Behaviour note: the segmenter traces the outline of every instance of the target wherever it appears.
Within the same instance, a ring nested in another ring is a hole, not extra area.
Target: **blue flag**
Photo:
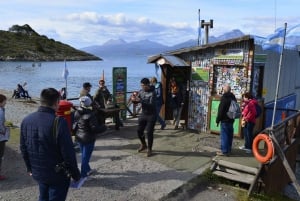
[[[263,51],[264,50],[269,50],[274,51],[280,53],[282,52],[285,31],[285,28],[278,28],[275,32],[275,33],[267,37],[266,41],[262,44]]]
[[[65,63],[64,69],[62,75],[65,80],[67,80],[67,78],[69,74],[68,69],[66,64],[66,60],[64,61]]]

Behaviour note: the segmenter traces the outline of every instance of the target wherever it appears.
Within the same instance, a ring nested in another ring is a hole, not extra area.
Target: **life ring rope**
[[[260,162],[264,164],[268,163],[274,156],[275,151],[274,150],[274,146],[271,138],[266,134],[260,133],[262,134],[259,134],[254,138],[252,146],[253,153],[256,159]],[[267,146],[267,153],[264,155],[261,154],[259,147],[259,145],[262,140]]]

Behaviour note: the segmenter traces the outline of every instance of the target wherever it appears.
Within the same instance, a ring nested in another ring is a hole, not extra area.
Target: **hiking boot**
[[[149,149],[148,148],[146,156],[149,157],[153,156],[152,155],[152,151]]]
[[[141,144],[139,150],[138,148],[138,152],[141,152],[147,149],[147,146],[145,144]]]

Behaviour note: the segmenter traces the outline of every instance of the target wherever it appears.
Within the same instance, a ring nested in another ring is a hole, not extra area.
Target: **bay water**
[[[113,67],[127,67],[127,92],[138,90],[140,89],[140,80],[145,77],[149,78],[154,76],[160,79],[160,71],[157,72],[154,64],[147,64],[147,56],[143,55],[136,55],[138,56],[122,57],[107,57],[102,61],[66,61],[66,65],[70,75],[67,78],[67,82],[68,98],[77,98],[84,82],[90,82],[92,85],[91,93],[93,96],[98,86],[98,82],[102,75],[104,69],[105,80],[108,88],[112,93],[112,71]],[[36,63],[30,62],[0,62],[0,88],[3,89],[13,91],[19,83],[23,84],[26,80],[27,84],[26,88],[28,91],[30,96],[34,97],[38,97],[42,89],[50,87],[56,88],[58,90],[66,86],[66,80],[62,77],[65,64],[62,60],[58,62],[40,62]]]

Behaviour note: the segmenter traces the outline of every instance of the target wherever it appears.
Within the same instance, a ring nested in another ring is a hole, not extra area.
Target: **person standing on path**
[[[218,110],[216,121],[217,127],[221,122],[220,140],[221,138],[221,152],[217,152],[217,155],[223,155],[227,156],[231,153],[233,138],[233,134],[234,130],[233,127],[234,119],[230,119],[227,115],[231,102],[231,100],[235,100],[236,101],[235,95],[231,92],[231,88],[229,84],[225,84],[223,87],[223,94],[219,105]]]
[[[159,122],[161,126],[161,130],[164,130],[166,126],[166,125],[165,121],[161,118],[160,114],[161,108],[164,103],[163,96],[163,91],[162,86],[160,82],[158,82],[156,77],[152,77],[150,81],[152,86],[154,86],[156,94],[156,107],[157,119]]]
[[[156,113],[156,97],[155,90],[150,86],[150,82],[148,78],[142,78],[140,84],[141,82],[141,89],[137,97],[132,97],[132,101],[135,102],[140,102],[141,104],[142,109],[142,113],[138,120],[138,126],[137,133],[141,143],[140,147],[137,152],[141,152],[147,149],[147,155],[145,156],[149,157],[152,156],[153,137],[154,128],[157,116]],[[144,131],[147,130],[147,140],[148,144],[146,144],[145,135]]]
[[[79,143],[81,152],[81,178],[85,178],[90,175],[94,172],[91,168],[89,164],[90,159],[94,148],[97,134],[100,133],[104,132],[107,128],[104,124],[101,125],[99,124],[95,114],[92,110],[92,101],[88,96],[84,96],[79,99],[80,103],[80,107],[75,111],[74,121],[75,127],[75,134],[76,138]]]
[[[28,172],[37,182],[39,186],[39,201],[58,200],[65,200],[67,195],[70,184],[70,177],[80,182],[80,172],[77,163],[75,152],[67,122],[63,117],[56,117],[55,113],[59,106],[60,93],[56,89],[52,88],[46,88],[41,91],[40,98],[40,103],[41,105],[36,112],[30,114],[23,119],[20,130],[20,149]]]
[[[245,150],[246,153],[252,153],[253,134],[253,130],[256,122],[256,106],[254,105],[258,104],[257,100],[255,100],[250,92],[248,92],[242,95],[243,99],[242,119],[242,130],[245,141],[245,142],[244,146],[240,146],[239,148],[243,150]]]
[[[5,107],[7,99],[6,95],[0,94],[0,181],[6,179],[6,177],[2,175],[2,162],[4,154],[5,148],[5,144],[7,140],[4,136],[5,136],[6,133],[8,128],[5,125]]]

